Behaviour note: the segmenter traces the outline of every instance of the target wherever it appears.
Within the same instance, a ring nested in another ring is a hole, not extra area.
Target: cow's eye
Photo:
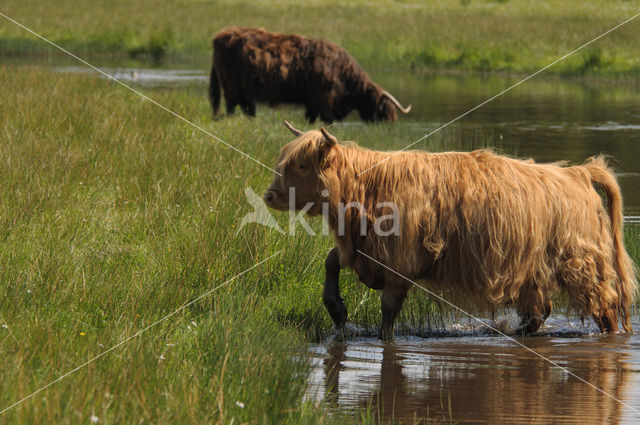
[[[307,164],[303,163],[300,163],[299,165],[299,169],[304,171],[305,170],[307,169]]]

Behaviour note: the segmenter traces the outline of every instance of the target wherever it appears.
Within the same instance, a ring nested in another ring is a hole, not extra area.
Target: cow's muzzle
[[[269,206],[271,206],[275,198],[275,194],[270,190],[269,190],[264,194],[263,198],[264,202]]]

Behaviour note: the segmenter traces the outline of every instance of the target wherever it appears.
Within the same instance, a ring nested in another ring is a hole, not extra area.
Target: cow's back
[[[223,84],[230,81],[239,83],[258,100],[272,103],[289,102],[310,104],[320,95],[326,97],[317,101],[325,102],[333,96],[341,95],[362,87],[353,87],[352,80],[364,84],[373,84],[364,72],[348,53],[339,46],[326,40],[308,38],[292,34],[284,34],[274,33],[261,29],[230,27],[219,32],[213,40],[214,54],[214,62]]]
[[[486,296],[488,301],[501,303],[517,296],[523,286],[534,285],[545,293],[557,289],[557,275],[566,261],[578,255],[600,257],[611,260],[611,237],[609,220],[600,197],[592,186],[587,171],[582,167],[564,167],[552,164],[538,164],[504,157],[485,151],[471,153],[454,162],[454,169],[440,173],[444,178],[433,194],[434,210],[424,212],[431,223],[437,223],[437,229],[426,232],[423,242],[426,248],[436,246],[441,250],[432,270],[434,276],[448,284],[462,284],[472,292]]]
[[[591,184],[589,174],[583,166],[565,167],[558,164],[538,164],[497,155],[490,151],[452,152],[437,154],[414,152],[399,153],[369,171],[367,186],[376,188],[375,194],[369,193],[367,212],[373,211],[373,219],[389,212],[374,209],[378,202],[391,202],[397,205],[401,218],[400,236],[378,236],[372,231],[361,241],[351,237],[349,243],[356,241],[355,249],[360,249],[406,276],[431,280],[446,288],[467,288],[467,293],[479,296],[475,301],[491,305],[504,303],[516,297],[522,287],[536,283],[545,293],[557,289],[557,275],[565,263],[577,255],[590,255],[611,262],[611,237],[609,220],[600,197]],[[374,270],[368,271],[367,264],[353,255],[355,269],[364,275],[380,273]]]
[[[314,53],[311,40],[295,35],[271,33],[262,29],[256,29],[232,27],[224,30],[217,34],[213,41],[214,49],[214,60],[223,80],[241,81],[244,87],[244,91],[251,94],[256,100],[268,102],[272,104],[283,102],[302,102],[305,98],[303,91],[311,76],[305,70],[313,61],[307,56]]]

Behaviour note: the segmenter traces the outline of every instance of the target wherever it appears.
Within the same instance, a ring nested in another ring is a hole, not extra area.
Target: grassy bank
[[[213,2],[183,1],[158,3],[154,0],[96,2],[61,0],[54,6],[33,0],[7,0],[0,11],[82,56],[95,55],[142,58],[152,61],[169,61],[206,67],[210,59],[210,40],[217,31],[229,25],[261,27],[280,32],[293,32],[314,37],[324,37],[342,45],[365,67],[386,67],[473,71],[494,71],[522,73],[535,71],[620,23],[640,11],[640,1],[612,1],[566,2],[555,0],[532,2],[524,0],[496,1],[489,0],[433,1],[426,2],[392,1],[371,2],[360,0],[349,2],[326,1],[298,2],[287,0],[274,2],[222,1]],[[554,74],[580,76],[635,77],[640,73],[640,26],[633,21],[545,72]],[[51,48],[3,18],[0,27],[0,55],[21,56],[50,54]]]

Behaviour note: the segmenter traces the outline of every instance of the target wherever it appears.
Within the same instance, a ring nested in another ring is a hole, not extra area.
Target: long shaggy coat
[[[551,311],[551,295],[561,290],[568,294],[571,306],[583,317],[592,316],[602,331],[617,331],[618,315],[625,330],[631,331],[629,310],[637,290],[634,266],[624,247],[621,192],[613,174],[601,155],[590,159],[580,166],[567,166],[561,163],[539,164],[498,155],[490,151],[430,153],[424,152],[381,152],[366,150],[352,144],[336,144],[326,132],[308,131],[284,147],[276,166],[284,176],[277,176],[271,187],[276,195],[286,186],[296,186],[317,204],[328,202],[329,224],[334,231],[340,266],[352,268],[366,285],[383,291],[383,316],[386,290],[401,287],[389,296],[401,304],[409,284],[397,275],[360,254],[359,250],[412,280],[421,280],[457,298],[471,300],[472,304],[492,310],[505,305],[514,305],[521,316],[527,331],[535,331]],[[375,207],[382,202],[393,202],[401,213],[399,236],[378,236],[372,225],[380,215],[389,213]],[[360,232],[360,210],[350,208],[346,215],[346,234],[338,235],[339,205],[357,201],[365,206],[368,232],[363,237]],[[313,185],[302,185],[294,164],[311,163],[314,175],[303,179]],[[596,189],[596,185],[606,193],[607,209]],[[309,212],[316,215],[320,211],[316,204]]]
[[[229,27],[217,34],[213,41],[214,54],[210,78],[209,95],[214,114],[218,112],[220,101],[220,84],[223,88],[228,113],[232,113],[238,104],[247,115],[255,115],[256,102],[266,102],[270,104],[290,103],[304,105],[306,109],[306,118],[312,122],[319,116],[325,123],[343,119],[355,108],[364,121],[397,121],[396,106],[406,114],[410,108],[403,108],[396,99],[371,80],[366,73],[344,49],[326,40],[306,38],[298,35],[273,33],[260,29]]]

